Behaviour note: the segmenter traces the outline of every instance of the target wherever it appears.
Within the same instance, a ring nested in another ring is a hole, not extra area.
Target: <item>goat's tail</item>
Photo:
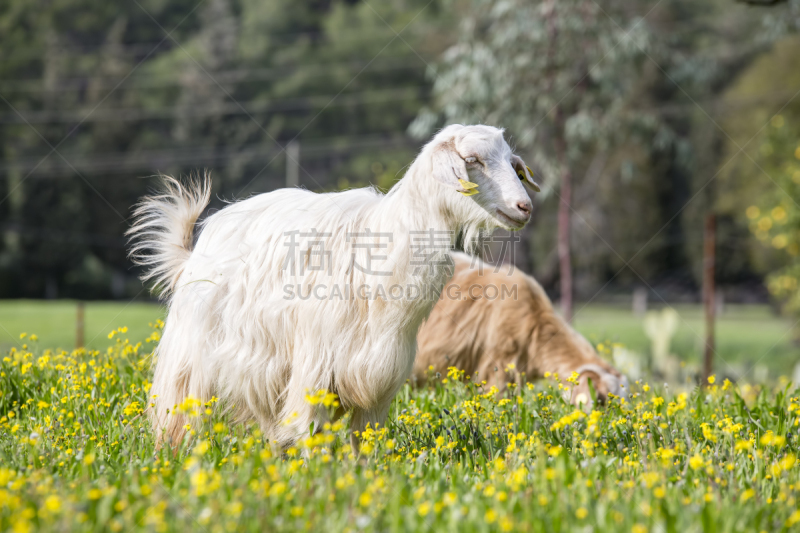
[[[134,223],[127,233],[132,244],[129,255],[135,264],[145,267],[145,272],[141,277],[142,281],[153,280],[163,299],[172,292],[192,251],[194,225],[210,200],[211,182],[210,175],[206,174],[184,185],[174,178],[167,176],[161,176],[163,191],[158,194],[143,198],[134,210]]]

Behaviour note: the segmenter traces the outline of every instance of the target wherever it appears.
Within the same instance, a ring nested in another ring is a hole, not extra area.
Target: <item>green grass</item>
[[[794,365],[800,361],[800,348],[794,342],[793,320],[775,315],[768,306],[754,305],[740,306],[730,304],[719,318],[717,326],[717,370],[727,375],[746,371],[754,364],[766,366],[773,376],[791,375]],[[38,334],[40,346],[69,349],[75,346],[76,301],[6,300],[0,302],[0,350],[7,350],[19,340],[19,334],[23,332]],[[153,303],[86,302],[85,339],[89,347],[105,347],[107,333],[117,326],[129,326],[128,336],[133,343],[144,340],[149,333],[148,323],[164,316],[164,307]],[[585,307],[577,303],[576,328],[596,344],[608,340],[618,342],[646,357],[650,351],[650,342],[643,330],[642,319],[634,316],[629,309],[601,304],[593,304]],[[702,352],[704,329],[701,307],[696,305],[680,305],[676,307],[681,317],[679,328],[673,342],[673,352],[686,362],[699,362]]]
[[[794,341],[796,332],[794,319],[776,316],[767,305],[728,305],[718,319],[716,327],[716,368],[720,373],[730,374],[748,370],[752,365],[762,365],[768,368],[775,377],[779,375],[791,375],[794,365],[800,361],[800,347]],[[650,341],[644,333],[643,319],[633,316],[630,309],[603,305],[590,305],[584,308],[577,304],[575,324],[577,329],[595,343],[608,340],[622,343],[628,348],[645,355],[650,354]],[[676,309],[680,316],[678,329],[672,343],[672,352],[682,360],[698,363],[702,357],[705,329],[702,307],[698,305],[677,305]]]
[[[0,350],[7,351],[11,346],[19,344],[19,333],[36,334],[39,338],[39,344],[50,348],[70,350],[75,347],[77,302],[69,300],[48,301],[44,300],[0,300]],[[85,326],[84,339],[87,347],[93,348],[107,346],[107,334],[113,329],[120,326],[129,326],[128,337],[134,344],[145,339],[150,333],[149,323],[159,318],[163,318],[164,312],[163,307],[154,303],[138,302],[127,303],[109,302],[85,302]]]
[[[596,531],[630,533],[796,531],[800,520],[797,497],[800,490],[797,427],[800,422],[800,398],[790,396],[784,383],[773,389],[717,382],[708,388],[682,392],[633,383],[629,400],[612,399],[609,405],[586,414],[562,400],[563,382],[509,388],[503,396],[452,373],[428,388],[415,390],[406,384],[394,400],[386,426],[364,432],[360,456],[350,449],[346,417],[300,439],[297,447],[277,451],[255,425],[231,425],[218,402],[188,399],[177,410],[188,417],[192,430],[174,451],[157,448],[143,409],[148,402],[151,341],[139,348],[117,333],[102,350],[62,352],[24,346],[12,348],[0,362],[0,531],[156,532],[443,531],[463,533],[505,531],[548,533]],[[310,402],[331,400],[324,392],[311,395]]]

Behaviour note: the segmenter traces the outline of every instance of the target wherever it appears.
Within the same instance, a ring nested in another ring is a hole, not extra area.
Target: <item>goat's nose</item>
[[[532,204],[530,200],[525,200],[517,202],[517,208],[528,218],[531,214],[532,208]]]

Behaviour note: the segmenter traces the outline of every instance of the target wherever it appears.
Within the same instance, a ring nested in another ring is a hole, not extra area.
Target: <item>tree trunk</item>
[[[573,290],[570,243],[570,231],[572,192],[572,177],[568,162],[564,136],[563,115],[560,107],[556,107],[556,130],[555,147],[560,169],[560,193],[558,213],[558,235],[557,244],[560,272],[561,311],[564,318],[568,323],[572,323],[573,315]]]
[[[571,187],[571,172],[565,163],[561,170],[561,187],[558,214],[558,250],[560,269],[561,309],[564,318],[569,324],[573,321],[573,295],[570,242],[571,198],[572,194]]]
[[[715,309],[716,305],[715,288],[715,243],[716,223],[714,214],[708,214],[705,221],[704,236],[703,271],[703,299],[705,310],[705,330],[706,335],[704,351],[703,378],[703,385],[707,385],[709,376],[713,375],[713,358],[715,350]]]
[[[553,110],[555,114],[555,135],[554,140],[557,159],[560,167],[560,198],[558,212],[558,230],[557,245],[560,274],[561,310],[563,317],[568,323],[572,322],[573,315],[571,254],[570,247],[570,228],[572,192],[571,187],[572,178],[568,163],[565,144],[564,119],[561,106],[557,104]],[[556,22],[555,0],[550,0],[545,10],[548,26],[549,44],[547,54],[550,73],[547,91],[552,91],[554,77],[556,76],[557,68],[553,68],[553,58],[558,36],[558,26]]]

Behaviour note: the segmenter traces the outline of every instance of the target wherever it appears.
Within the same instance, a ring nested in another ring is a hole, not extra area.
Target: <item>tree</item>
[[[782,265],[767,276],[767,286],[771,294],[782,301],[786,311],[800,317],[800,206],[797,201],[800,196],[800,106],[785,108],[782,114],[774,115],[770,121],[757,161],[773,182],[771,187],[766,187],[759,200],[745,210],[750,223],[750,230],[763,245],[777,254]]]
[[[67,0],[52,2],[9,0],[0,4],[0,191],[0,293],[5,297],[53,296],[91,298],[143,294],[126,255],[125,233],[131,206],[155,183],[142,177],[162,172],[178,176],[205,169],[214,175],[214,205],[284,186],[284,158],[280,149],[297,136],[301,146],[301,185],[315,191],[365,185],[391,186],[419,146],[403,133],[429,95],[430,82],[425,78],[425,61],[439,54],[448,43],[437,2],[422,0],[393,0],[379,3],[314,1],[308,2],[245,0],[143,0],[119,6],[96,0]],[[55,145],[64,159],[53,153],[40,163],[50,150]],[[119,280],[129,279],[121,291]]]
[[[558,223],[558,247],[562,312],[567,321],[572,319],[572,276],[570,230],[574,168],[589,154],[607,152],[614,144],[624,141],[621,124],[644,120],[645,116],[628,108],[625,101],[638,80],[637,66],[649,44],[647,27],[644,23],[627,15],[619,2],[604,3],[604,7],[590,0],[513,0],[500,3],[476,0],[471,9],[462,10],[460,41],[445,53],[435,76],[434,92],[437,98],[437,107],[423,110],[410,130],[419,136],[426,135],[440,120],[484,123],[507,126],[517,147],[526,151],[548,182],[558,182],[559,190],[551,189],[559,198]]]

